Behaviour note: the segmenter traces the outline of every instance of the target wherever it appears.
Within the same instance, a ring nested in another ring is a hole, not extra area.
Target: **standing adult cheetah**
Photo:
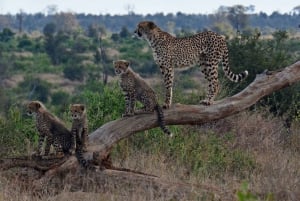
[[[169,108],[172,101],[172,88],[174,80],[174,68],[189,67],[189,66],[198,65],[202,66],[202,71],[209,83],[206,99],[201,102],[206,105],[211,105],[219,89],[218,76],[218,64],[222,62],[223,69],[227,78],[228,78],[232,81],[237,82],[242,80],[248,75],[248,71],[245,71],[239,74],[235,74],[229,69],[228,54],[228,49],[224,37],[216,33],[209,31],[199,33],[188,37],[178,38],[175,37],[166,32],[162,31],[157,25],[150,21],[143,21],[138,24],[135,33],[138,37],[147,40],[153,51],[153,56],[155,61],[159,67],[164,79],[164,83],[166,88],[166,94],[164,108]]]

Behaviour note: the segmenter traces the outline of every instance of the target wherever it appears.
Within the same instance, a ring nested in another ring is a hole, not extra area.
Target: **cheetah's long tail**
[[[226,50],[222,59],[222,62],[223,70],[225,74],[228,79],[234,82],[238,82],[243,80],[248,76],[248,72],[247,70],[241,73],[237,74],[233,73],[230,69],[229,67],[228,54],[228,50]]]
[[[155,109],[157,112],[159,126],[160,126],[164,133],[171,137],[174,135],[170,132],[170,131],[165,125],[165,123],[163,111],[161,106],[157,104],[155,107]]]

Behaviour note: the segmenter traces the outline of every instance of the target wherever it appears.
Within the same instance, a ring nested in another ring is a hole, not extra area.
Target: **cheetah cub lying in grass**
[[[124,116],[130,116],[136,114],[149,113],[153,113],[156,109],[158,117],[158,122],[163,132],[171,137],[172,133],[169,130],[165,125],[163,111],[161,107],[158,103],[157,97],[153,89],[137,74],[129,67],[130,63],[125,60],[117,60],[119,61],[114,61],[114,65],[115,73],[120,76],[120,85],[125,95],[125,100],[126,108]],[[142,102],[143,106],[140,110],[135,110],[135,105],[136,101]]]

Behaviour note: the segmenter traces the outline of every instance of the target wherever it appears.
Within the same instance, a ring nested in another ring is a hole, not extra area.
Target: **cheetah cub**
[[[72,145],[72,139],[71,141],[72,136],[71,132],[67,129],[61,120],[49,112],[43,104],[39,101],[32,101],[27,104],[27,115],[35,117],[36,127],[39,134],[38,151],[33,155],[41,156],[45,159],[50,158],[49,154],[50,150],[50,147],[52,144],[55,150],[55,154],[53,157],[57,158],[61,158],[65,156],[65,154],[69,153],[70,149]],[[47,141],[44,149],[44,155],[42,154],[44,141]]]
[[[72,130],[71,128],[72,134],[73,145],[72,149],[79,149],[79,148],[83,150],[83,151],[87,151],[88,135],[88,124],[86,110],[85,105],[81,104],[73,104],[70,106],[70,110],[72,121]]]
[[[161,107],[158,103],[157,97],[153,89],[137,74],[129,67],[130,63],[125,60],[119,60],[113,62],[115,70],[116,75],[120,75],[120,85],[125,95],[125,101],[126,107],[124,116],[130,116],[135,114],[150,113],[157,111],[158,118],[158,122],[160,126],[164,133],[172,137],[172,133],[169,130],[165,125],[163,111]],[[135,110],[135,105],[136,101],[142,102],[143,106],[140,110]]]
[[[77,158],[79,162],[83,167],[87,167],[88,165],[88,161],[84,159],[83,155],[84,154],[82,153],[87,151],[88,139],[88,123],[86,109],[85,105],[81,104],[73,104],[70,106],[70,110],[72,121],[72,138],[73,144],[72,151],[73,153],[75,149],[75,153]]]

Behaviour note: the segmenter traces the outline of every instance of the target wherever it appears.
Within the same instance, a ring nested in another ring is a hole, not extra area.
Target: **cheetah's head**
[[[27,115],[32,116],[32,115],[36,115],[36,113],[42,109],[45,109],[45,106],[39,101],[32,101],[28,103],[27,106]]]
[[[137,26],[136,31],[135,29],[134,33],[138,38],[142,38],[147,39],[151,34],[154,29],[158,27],[151,21],[144,21],[140,22]]]
[[[72,104],[70,107],[71,117],[73,120],[77,120],[75,119],[79,120],[84,116],[86,112],[85,105],[81,104]]]
[[[118,61],[114,61],[113,63],[116,75],[120,75],[127,72],[128,68],[129,68],[130,62],[126,60],[116,60]]]

